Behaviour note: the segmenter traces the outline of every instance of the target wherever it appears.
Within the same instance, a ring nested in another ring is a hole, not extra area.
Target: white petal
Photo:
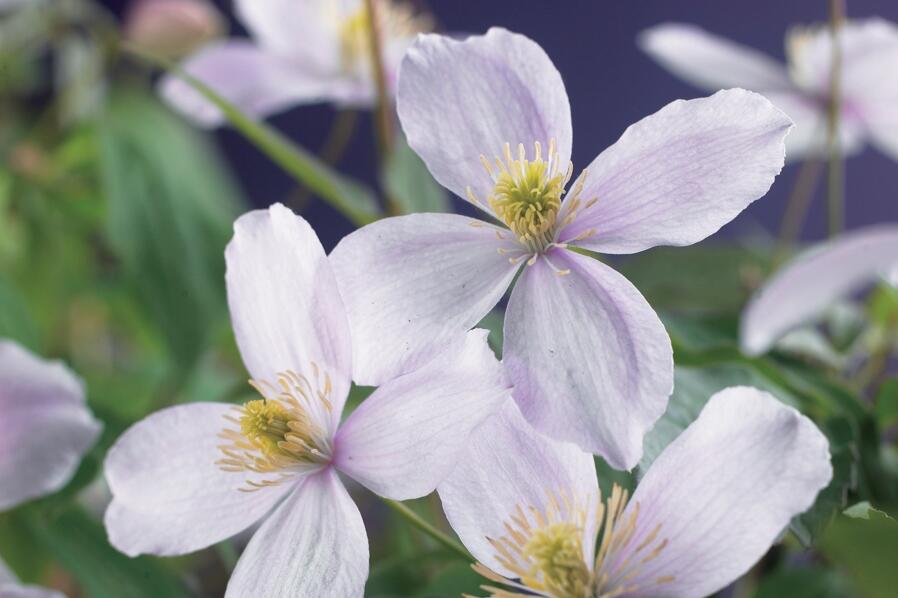
[[[263,118],[293,106],[318,102],[340,94],[344,83],[330,74],[321,72],[300,63],[296,63],[271,53],[247,41],[233,39],[206,46],[187,59],[181,66],[185,72],[201,82],[249,116]],[[192,86],[175,75],[167,75],[161,80],[160,93],[167,102],[198,125],[212,127],[222,125],[225,119],[223,113]]]
[[[885,275],[898,264],[898,225],[880,225],[846,233],[837,239],[803,253],[774,275],[752,299],[742,316],[741,342],[744,353],[755,355],[765,352],[785,333],[820,316],[827,307],[873,283],[878,276]]]
[[[734,87],[740,87],[759,92],[788,89],[793,87],[784,66],[764,53],[710,33],[694,25],[677,23],[665,23],[641,32],[638,38],[639,47],[673,73],[691,83],[708,91],[714,91]]]
[[[488,538],[498,539],[508,534],[504,526],[519,506],[526,511],[530,506],[544,511],[550,493],[571,498],[580,506],[595,508],[598,488],[593,457],[571,444],[554,441],[539,434],[525,421],[513,401],[508,401],[499,412],[482,424],[471,437],[453,472],[438,487],[439,496],[450,524],[465,546],[477,560],[495,571],[507,575],[512,573],[500,566]],[[595,536],[595,520],[591,517],[589,529],[584,529],[584,557],[591,560]]]
[[[618,563],[629,557],[632,563],[645,556],[664,538],[668,543],[655,558],[642,566],[631,583],[640,586],[640,595],[689,596],[708,596],[738,578],[762,557],[794,516],[810,508],[819,492],[832,477],[827,440],[811,421],[766,393],[750,387],[733,387],[713,395],[696,421],[664,450],[639,484],[623,517],[624,521],[640,505],[633,538],[614,560]],[[657,540],[634,557],[633,550],[660,524]],[[655,586],[655,579],[672,575],[674,581]]]
[[[361,0],[300,0],[234,0],[237,16],[261,46],[305,66],[328,70],[338,66],[340,59],[340,29],[342,21],[361,6]]]
[[[327,470],[306,480],[259,529],[242,555],[228,584],[226,598],[264,598],[338,596],[348,598],[363,596],[365,582],[368,576],[368,544],[364,524],[358,510],[333,470]]]
[[[463,343],[453,346],[421,369],[387,382],[361,404],[342,425],[335,440],[335,465],[379,495],[398,500],[417,498],[433,491],[438,483],[450,473],[467,443],[469,434],[509,398],[511,393],[500,365],[486,342],[487,331],[478,329],[468,333]]]
[[[60,592],[36,586],[29,586],[14,584],[6,584],[0,583],[0,598],[67,598]]]
[[[111,543],[120,551],[130,556],[146,553],[166,556],[184,554],[212,545],[245,529],[267,513],[293,485],[292,481],[253,492],[241,491],[248,479],[258,480],[261,475],[221,471],[215,462],[224,457],[218,446],[226,443],[217,436],[229,424],[224,415],[233,414],[233,405],[213,403],[196,403],[173,407],[157,412],[131,427],[110,450],[105,461],[105,475],[114,499],[106,514],[106,526]]]
[[[643,437],[665,410],[673,384],[673,364],[670,340],[660,320],[636,288],[622,276],[597,260],[567,251],[555,251],[548,256],[556,268],[570,270],[569,275],[561,276],[542,258],[526,268],[513,290],[506,314],[503,363],[515,388],[515,397],[525,417],[539,430],[556,439],[573,442],[585,450],[601,455],[616,469],[631,469],[641,457]]]
[[[721,91],[707,98],[673,102],[628,128],[617,142],[600,154],[580,177],[585,179],[580,197],[583,202],[597,200],[591,207],[582,207],[573,222],[558,234],[563,242],[594,230],[592,235],[576,244],[603,253],[633,253],[658,245],[689,245],[708,237],[767,192],[784,163],[784,139],[791,126],[791,120],[762,96],[742,89]],[[571,206],[572,192],[565,201],[563,211]]]
[[[44,361],[11,341],[0,340],[0,512],[27,500],[54,492],[64,486],[74,474],[83,456],[99,436],[101,425],[91,414],[84,401],[84,390],[81,381],[61,363]]]
[[[346,236],[333,251],[330,258],[347,308],[352,329],[354,378],[358,384],[375,385],[419,367],[481,320],[500,299],[511,282],[517,269],[498,250],[504,243],[495,237],[498,229],[468,217],[437,214],[415,214],[378,221]],[[507,232],[505,245],[513,248],[515,242]]]
[[[492,180],[481,162],[481,154],[489,160],[503,155],[504,144],[523,144],[531,156],[535,141],[547,149],[551,139],[556,142],[560,165],[568,164],[571,153],[572,132],[569,103],[561,76],[541,47],[527,37],[499,28],[492,28],[484,35],[472,36],[461,42],[441,35],[421,35],[408,51],[401,67],[397,103],[399,116],[410,146],[420,155],[437,181],[461,197],[466,199],[468,186],[480,201],[485,202],[493,187]]]
[[[334,388],[329,398],[333,407],[330,412],[331,429],[336,430],[351,380],[352,347],[346,314],[330,264],[315,233],[306,221],[277,203],[269,209],[249,212],[234,222],[235,234],[226,251],[228,297],[233,327],[245,365],[254,378],[273,381],[279,372],[294,370],[313,378],[316,366],[328,374]]]

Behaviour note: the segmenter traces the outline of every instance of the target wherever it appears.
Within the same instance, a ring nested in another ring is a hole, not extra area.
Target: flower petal
[[[573,188],[582,182],[581,201],[598,200],[590,207],[582,207],[573,222],[560,232],[558,239],[564,241],[594,232],[576,245],[606,253],[633,253],[658,245],[686,246],[708,237],[767,192],[784,163],[784,139],[791,126],[790,119],[762,96],[742,89],[721,91],[707,98],[674,102],[628,128],[617,142],[600,154],[584,172]],[[562,210],[571,209],[572,192],[566,199]]]
[[[333,387],[331,396],[331,430],[336,429],[349,388],[351,377],[352,346],[346,312],[328,259],[315,233],[306,221],[279,203],[269,209],[249,212],[234,222],[235,235],[226,250],[228,299],[234,331],[246,367],[254,378],[273,381],[278,373],[290,370],[300,371],[309,378],[317,365],[330,376]]]
[[[27,500],[51,493],[63,487],[75,473],[83,456],[96,441],[102,426],[91,414],[84,401],[84,390],[81,381],[61,363],[44,361],[13,342],[0,340],[0,512]]]
[[[341,93],[344,82],[301,63],[291,62],[244,40],[231,40],[208,45],[187,59],[181,66],[185,72],[206,85],[246,114],[255,118],[262,118],[296,105],[319,102]],[[223,113],[192,86],[175,75],[167,75],[161,80],[160,93],[168,103],[197,124],[206,127],[214,127],[223,124],[225,120]]]
[[[57,591],[41,587],[29,585],[7,584],[0,582],[0,598],[66,598],[65,595]]]
[[[598,486],[593,457],[571,444],[554,441],[537,433],[524,419],[513,401],[507,401],[500,410],[481,425],[471,436],[454,470],[438,487],[439,496],[450,524],[465,546],[479,562],[504,575],[512,574],[500,565],[488,538],[497,539],[508,534],[504,526],[519,506],[526,510],[531,506],[544,511],[550,493],[574,499],[580,507],[595,506]],[[584,557],[591,561],[595,536],[595,520],[591,519],[592,526],[584,531]]]
[[[235,0],[236,14],[262,48],[289,58],[300,65],[326,70],[336,68],[340,61],[339,30],[342,20],[361,6],[361,0],[342,0],[338,3],[331,0],[303,0],[299,2],[292,0]]]
[[[255,534],[238,563],[227,587],[226,598],[246,597],[265,598],[320,596],[362,597],[368,573],[368,543],[364,524],[359,512],[334,471],[330,469],[307,479],[268,519]]]
[[[386,383],[360,405],[342,425],[335,440],[335,466],[378,494],[396,500],[416,498],[428,494],[451,472],[472,431],[499,408],[512,394],[499,364],[486,342],[487,330],[475,329],[467,334],[464,341],[454,346],[422,368]]]
[[[402,217],[388,218],[366,226],[344,238],[330,256],[347,309],[352,330],[354,379],[358,384],[375,385],[421,366],[452,341],[477,324],[502,297],[518,269],[498,250],[504,242],[496,238],[497,228],[464,216],[435,214],[414,214]],[[513,236],[507,232],[505,244],[514,248]]]
[[[849,232],[833,241],[803,253],[772,277],[752,299],[742,316],[741,341],[743,351],[750,355],[757,355],[765,352],[785,333],[820,316],[822,312],[836,302],[873,283],[877,276],[885,275],[898,264],[898,225],[881,225]]]
[[[185,554],[211,545],[242,531],[266,514],[293,487],[290,482],[252,492],[241,491],[248,479],[258,480],[260,475],[222,471],[215,463],[224,456],[218,446],[224,443],[218,436],[228,423],[224,416],[232,413],[233,405],[213,403],[195,403],[172,407],[155,413],[133,426],[123,434],[109,452],[105,462],[105,475],[114,499],[106,514],[105,522],[111,543],[120,551],[130,556],[146,553],[165,556]]]
[[[709,596],[746,572],[768,550],[792,518],[808,509],[832,476],[827,440],[811,421],[769,394],[750,387],[732,387],[713,395],[698,418],[656,460],[638,486],[622,518],[626,520],[638,507],[634,537],[609,565],[611,569],[625,560],[638,563],[634,549],[660,524],[658,538],[638,555],[644,556],[665,538],[668,544],[627,583],[639,586],[641,595]],[[657,579],[671,575],[674,580],[656,586]]]
[[[754,49],[710,33],[694,25],[678,23],[665,23],[645,30],[637,37],[639,47],[671,72],[696,86],[709,91],[738,87],[760,92],[789,89],[793,86],[783,65],[767,55]]]
[[[515,389],[514,395],[525,417],[540,431],[556,439],[573,442],[589,452],[600,454],[616,469],[631,469],[641,456],[643,437],[665,410],[673,384],[673,365],[671,344],[663,324],[636,288],[620,274],[597,260],[559,249],[548,256],[555,268],[571,271],[562,277],[543,258],[526,268],[513,290],[506,314],[504,364]]]
[[[481,161],[481,154],[491,161],[502,156],[504,144],[524,145],[530,153],[536,141],[548,148],[550,140],[555,140],[560,164],[567,164],[571,154],[572,131],[569,103],[561,76],[541,47],[527,37],[499,28],[492,28],[484,35],[475,35],[461,42],[440,34],[421,35],[409,49],[400,70],[397,110],[409,145],[421,156],[436,180],[462,198],[466,198],[468,186],[482,203],[493,191],[493,183]]]

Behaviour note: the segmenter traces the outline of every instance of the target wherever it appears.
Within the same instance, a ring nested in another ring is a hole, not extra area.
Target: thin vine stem
[[[387,504],[409,522],[418,529],[431,537],[444,547],[455,553],[466,560],[470,561],[474,560],[470,553],[459,543],[442,532],[425,520],[406,505],[401,502],[388,499],[384,499]]]
[[[387,90],[386,75],[383,57],[382,38],[380,28],[381,19],[379,18],[377,2],[373,0],[365,0],[365,5],[368,17],[369,51],[372,72],[376,88],[377,98],[375,125],[379,152],[382,160],[386,160],[391,150],[393,138],[391,109],[389,95]]]

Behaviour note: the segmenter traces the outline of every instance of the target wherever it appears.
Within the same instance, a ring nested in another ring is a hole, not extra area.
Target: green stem
[[[220,96],[210,88],[167,60],[157,57],[129,44],[123,44],[122,49],[127,53],[151,65],[162,69],[182,79],[218,108],[232,125],[259,149],[288,173],[324,199],[356,225],[361,226],[374,221],[381,215],[374,196],[367,189],[337,173],[306,150],[294,144],[276,130],[245,115],[232,104]]]
[[[772,262],[774,268],[784,261],[789,249],[799,238],[822,168],[822,162],[814,158],[809,158],[802,163],[793,188],[787,203],[780,230],[777,245]]]
[[[379,153],[383,162],[391,150],[393,140],[390,102],[387,89],[385,69],[383,59],[382,39],[380,29],[380,22],[377,3],[373,0],[364,0],[368,18],[369,40],[369,51],[372,72],[377,92],[377,100],[375,124],[376,128]]]
[[[842,58],[840,34],[845,10],[844,0],[830,0],[831,65],[830,72],[830,86],[828,120],[829,165],[828,170],[828,229],[830,238],[837,235],[844,229],[844,166],[841,153],[839,133],[841,104],[841,82]]]
[[[466,560],[470,561],[474,560],[468,551],[460,544],[439,530],[421,517],[406,505],[401,502],[388,499],[384,499],[387,504],[418,529],[431,537],[443,546]]]

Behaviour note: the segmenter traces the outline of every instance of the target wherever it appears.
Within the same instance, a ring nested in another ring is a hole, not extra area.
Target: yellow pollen
[[[228,443],[218,446],[224,456],[216,462],[220,469],[229,472],[250,472],[261,475],[259,479],[246,481],[247,486],[241,491],[253,491],[280,483],[301,472],[317,468],[330,461],[331,445],[325,421],[332,408],[329,397],[332,387],[329,375],[323,372],[313,362],[311,378],[291,371],[279,373],[276,384],[265,381],[249,381],[263,397],[234,407],[234,415],[226,415],[225,419],[232,425],[223,429],[219,436]]]
[[[606,502],[599,501],[589,518],[591,506],[578,503],[570,494],[549,492],[545,509],[530,507],[526,510],[519,505],[504,525],[507,535],[489,541],[494,548],[497,562],[512,574],[509,578],[479,563],[473,565],[476,572],[500,586],[485,585],[481,586],[492,598],[522,598],[535,595],[556,598],[613,598],[636,592],[652,596],[655,587],[672,582],[675,577],[668,575],[655,577],[649,581],[640,579],[640,571],[667,547],[667,539],[658,539],[660,524],[647,534],[637,537],[638,503],[634,504],[624,518],[628,493],[615,484]],[[584,535],[588,520],[597,522],[595,559],[588,562],[584,557]]]
[[[361,2],[356,10],[341,20],[338,27],[338,33],[341,56],[341,67],[345,74],[358,75],[369,71],[370,67],[369,55],[371,48],[369,35],[370,31],[368,10],[365,2]],[[418,33],[433,30],[433,25],[429,16],[417,14],[411,5],[401,2],[393,2],[389,0],[375,0],[375,11],[377,15],[380,35],[386,40],[410,38]]]

